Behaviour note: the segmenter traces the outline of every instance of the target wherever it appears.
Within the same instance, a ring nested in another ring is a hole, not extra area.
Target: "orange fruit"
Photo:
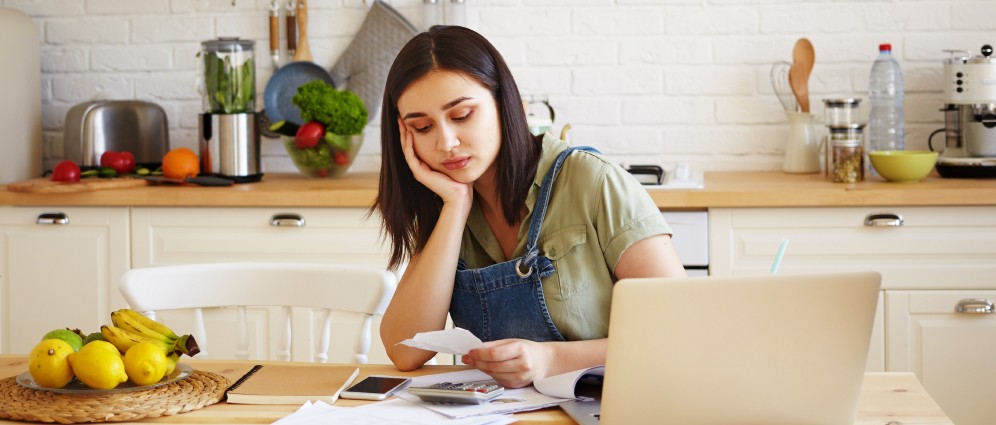
[[[176,148],[171,150],[164,156],[162,165],[163,175],[167,178],[180,179],[197,176],[200,170],[198,155],[188,148]]]

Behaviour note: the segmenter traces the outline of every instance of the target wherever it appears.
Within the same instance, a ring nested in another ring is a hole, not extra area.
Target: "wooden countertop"
[[[948,179],[932,176],[918,183],[889,183],[877,178],[854,184],[830,183],[820,174],[796,175],[777,172],[718,172],[705,174],[705,189],[649,190],[651,196],[661,209],[696,210],[719,207],[808,207],[831,206],[951,206],[996,205],[996,179]],[[192,207],[369,207],[375,198],[378,185],[376,173],[351,173],[340,179],[312,179],[296,174],[266,174],[262,182],[225,188],[189,186],[158,186],[59,194],[31,194],[0,191],[0,206],[169,206]]]
[[[937,405],[912,373],[866,373],[861,392],[857,417],[855,423],[859,425],[880,425],[889,423],[932,425],[952,425],[951,421]],[[294,405],[243,405],[222,403],[178,415],[144,419],[136,423],[215,424],[268,424],[291,413],[300,406]],[[235,362],[200,360],[188,361],[195,369],[211,371],[220,374],[233,381],[253,364],[260,363],[265,364],[273,362],[245,361]],[[547,408],[536,411],[514,414],[518,424],[574,424],[572,420],[559,408]],[[374,374],[413,376],[450,371],[465,367],[447,366],[428,366],[413,372],[400,372],[390,365],[360,365],[360,377]],[[27,370],[26,356],[2,355],[0,359],[0,378],[14,376]],[[367,403],[362,401],[340,399],[334,405],[349,407]],[[0,424],[18,424],[22,422],[0,420]]]

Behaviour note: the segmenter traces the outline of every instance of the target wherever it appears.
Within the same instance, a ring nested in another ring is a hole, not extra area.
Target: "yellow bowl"
[[[871,164],[879,175],[891,182],[918,182],[929,174],[933,169],[938,157],[938,152],[919,150],[897,150],[893,151],[871,151],[869,155]]]

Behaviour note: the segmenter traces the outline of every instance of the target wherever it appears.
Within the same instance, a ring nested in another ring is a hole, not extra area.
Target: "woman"
[[[538,139],[529,133],[519,92],[501,55],[479,34],[463,27],[437,26],[414,37],[399,53],[387,77],[382,114],[382,167],[379,193],[373,208],[383,216],[385,232],[392,244],[391,269],[409,262],[381,324],[381,335],[389,357],[400,370],[416,370],[437,353],[395,344],[420,332],[443,329],[449,312],[455,325],[469,330],[486,342],[461,360],[487,373],[506,387],[522,387],[537,379],[604,363],[612,283],[621,278],[686,275],[670,243],[670,230],[644,188],[626,172],[597,154],[584,151],[569,152],[567,144],[549,135]]]

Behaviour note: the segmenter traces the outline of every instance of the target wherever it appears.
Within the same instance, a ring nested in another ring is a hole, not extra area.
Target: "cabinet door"
[[[363,218],[367,210],[358,208],[132,208],[132,223],[134,268],[176,264],[243,261],[292,261],[365,265],[385,268],[389,257],[388,248],[381,243],[379,218]],[[270,329],[279,329],[279,308],[252,308],[247,314],[250,325],[250,351],[255,358],[268,359],[275,355],[278,338]],[[236,316],[231,308],[205,312],[205,320],[208,324],[209,352],[212,358],[234,358]],[[351,362],[352,343],[358,331],[360,320],[353,316],[335,314],[333,318],[332,345],[328,354],[331,362]],[[311,335],[321,327],[316,313],[295,308],[293,332],[298,335]],[[379,336],[380,317],[375,317],[372,327],[374,335],[369,355],[369,363],[390,363]],[[296,339],[292,354],[293,360],[310,361],[315,347],[314,338]],[[181,329],[194,329],[191,315],[167,312],[160,317]],[[350,341],[344,345],[338,341]]]
[[[886,291],[886,307],[888,312],[887,347],[888,359],[886,368],[890,371],[913,371],[931,396],[954,422],[960,425],[990,425],[996,416],[996,388],[993,384],[996,380],[996,314],[992,313],[991,303],[996,301],[996,291]],[[982,307],[976,313],[957,312],[959,304],[980,307],[988,300],[990,306],[987,314]]]
[[[43,335],[50,330],[65,327],[78,328],[88,333],[98,331],[100,325],[110,322],[110,311],[125,305],[116,286],[117,279],[129,266],[127,208],[68,208],[0,207],[0,309],[3,322],[0,328],[0,352],[13,354],[28,353]]]

